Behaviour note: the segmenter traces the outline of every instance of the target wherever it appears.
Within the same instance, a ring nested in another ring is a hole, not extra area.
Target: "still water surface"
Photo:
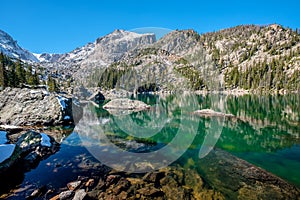
[[[50,185],[55,188],[65,187],[68,182],[76,180],[79,175],[92,176],[101,171],[101,162],[112,166],[123,167],[127,169],[134,170],[130,164],[122,162],[118,153],[113,147],[117,147],[127,152],[138,153],[150,153],[165,148],[173,141],[177,134],[182,134],[177,141],[179,147],[174,150],[162,153],[158,158],[166,160],[178,153],[181,157],[171,164],[179,164],[186,169],[190,168],[197,169],[202,176],[201,165],[207,165],[200,160],[207,155],[212,148],[219,148],[266,170],[299,187],[300,187],[300,99],[299,95],[287,95],[283,96],[259,95],[230,96],[218,95],[179,96],[174,95],[168,96],[141,95],[136,98],[153,106],[150,110],[131,113],[111,113],[105,110],[90,105],[87,109],[89,113],[89,127],[80,126],[67,136],[61,145],[60,151],[43,161],[34,169],[17,179],[20,188],[34,188],[38,185]],[[195,115],[192,111],[209,108],[219,112],[235,115],[234,116],[212,117]],[[100,132],[105,135],[114,146],[107,145],[98,137]],[[95,154],[95,150],[101,152],[106,152],[109,160],[101,160],[103,155]],[[152,163],[154,167],[159,164],[163,162],[159,159],[158,163]],[[15,194],[21,194],[25,191],[19,190]],[[10,198],[18,200],[18,195]],[[188,144],[187,149],[181,144]],[[120,159],[119,163],[115,159]]]

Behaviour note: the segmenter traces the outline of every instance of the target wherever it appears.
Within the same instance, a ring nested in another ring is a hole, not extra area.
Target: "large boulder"
[[[128,99],[126,98],[118,98],[112,100],[103,106],[103,108],[107,110],[110,114],[115,115],[127,115],[133,113],[131,112],[136,112],[150,109],[150,106],[141,101]]]
[[[72,122],[72,99],[68,98],[52,93],[48,93],[48,91],[44,89],[14,88],[7,88],[0,93],[0,124],[6,124],[22,126],[27,125],[55,125],[62,124],[68,122]]]
[[[109,102],[102,107],[105,109],[113,109],[130,110],[145,110],[150,108],[150,106],[141,101],[128,99],[126,98],[120,98],[118,99],[114,99]]]

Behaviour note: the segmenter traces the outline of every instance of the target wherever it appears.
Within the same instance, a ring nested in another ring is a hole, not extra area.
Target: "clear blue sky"
[[[191,28],[195,30],[199,33],[209,32],[242,24],[256,24],[261,25],[270,24],[275,22],[294,29],[300,26],[300,2],[293,0],[278,1],[265,0],[214,1],[192,1],[184,0],[180,1],[172,0],[153,0],[149,1],[143,0],[116,1],[104,0],[5,0],[0,2],[0,29],[10,34],[14,39],[18,41],[19,45],[33,52],[39,53],[46,52],[62,53],[70,51],[89,42],[93,42],[97,38],[111,32],[115,29],[123,29],[128,30],[141,27],[160,27],[172,29],[187,29]]]

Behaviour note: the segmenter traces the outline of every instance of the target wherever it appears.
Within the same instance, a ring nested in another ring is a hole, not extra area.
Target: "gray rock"
[[[67,184],[67,187],[70,189],[68,190],[72,190],[72,191],[76,189],[80,186],[81,182],[82,181],[73,181],[75,182],[71,182]]]
[[[201,109],[203,110],[199,110],[192,112],[195,114],[199,116],[206,117],[221,117],[234,118],[235,116],[231,114],[228,114],[220,112],[215,111],[211,109]]]
[[[28,167],[30,168],[31,166],[36,164],[41,160],[52,154],[58,150],[59,149],[59,145],[58,144],[52,137],[45,134],[43,134],[44,136],[41,134],[34,131],[29,131],[19,137],[17,143],[16,141],[16,145],[20,148],[20,158],[18,159],[22,159],[25,160],[26,165],[30,165]],[[43,141],[44,137],[48,137],[48,141]]]
[[[63,98],[62,100],[58,100],[59,97],[52,93],[48,93],[45,89],[13,88],[7,88],[0,93],[0,123],[5,124],[21,126],[22,125],[56,125],[64,123],[66,121],[72,121],[72,99],[68,98]],[[66,107],[61,106],[63,100]],[[69,118],[65,117],[69,115]]]
[[[71,198],[74,194],[74,191],[69,190],[67,191],[61,192],[59,195],[60,200],[63,200]]]
[[[97,59],[101,58],[102,60],[106,62],[110,62],[115,61],[119,59],[127,52],[134,49],[145,45],[155,43],[156,39],[155,35],[150,33],[146,34],[139,34],[132,32],[121,30],[115,30],[115,31],[103,37],[97,39],[96,41],[95,50],[89,59]]]
[[[17,145],[21,148],[23,154],[24,153],[25,153],[33,150],[40,146],[42,146],[41,144],[42,138],[41,134],[34,131],[29,131],[24,134],[20,136],[16,144]]]
[[[30,196],[25,199],[34,199],[39,197],[45,193],[46,193],[47,189],[46,186],[43,186],[39,188],[34,190],[30,195]]]
[[[150,106],[146,104],[143,102],[136,100],[132,100],[124,98],[119,98],[121,99],[114,99],[109,102],[103,106],[104,109],[111,110],[128,110],[139,111],[143,110],[150,109]]]
[[[80,189],[76,191],[74,196],[73,200],[83,200],[87,195],[87,193],[83,190],[85,189]]]
[[[133,93],[122,89],[110,89],[112,90],[104,91],[103,93],[106,99],[110,99],[110,100],[114,99],[123,98],[127,98],[131,96],[132,94]]]
[[[89,97],[92,96],[92,91],[90,91],[86,88],[82,86],[78,86],[80,87],[76,87],[74,88],[72,93],[73,95],[74,96],[80,100],[85,100]]]

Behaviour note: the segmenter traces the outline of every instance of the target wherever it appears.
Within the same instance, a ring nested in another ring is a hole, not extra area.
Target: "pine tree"
[[[8,81],[8,86],[12,87],[16,87],[20,85],[19,84],[16,73],[15,65],[13,64],[9,66]]]
[[[32,72],[32,66],[29,66],[26,72],[26,83],[30,85],[35,85],[33,84],[34,82]]]
[[[26,74],[25,70],[19,61],[16,63],[16,77],[19,84],[23,84],[26,83]]]
[[[58,92],[59,90],[59,88],[56,82],[51,76],[52,75],[48,75],[47,86],[48,84],[48,90],[51,92]]]
[[[7,87],[8,83],[7,85],[8,82],[7,77],[7,73],[5,63],[5,58],[3,54],[4,53],[0,53],[0,87],[4,88]]]
[[[37,72],[35,71],[33,75],[33,85],[39,85],[40,82],[39,79]]]

